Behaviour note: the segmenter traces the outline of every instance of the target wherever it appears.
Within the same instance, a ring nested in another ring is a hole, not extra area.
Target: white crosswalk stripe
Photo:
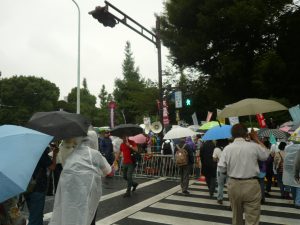
[[[168,197],[165,193],[163,198],[157,198],[157,202],[152,201],[145,205],[145,208],[139,207],[139,210],[128,215],[125,222],[113,220],[117,224],[133,224],[139,220],[138,224],[142,224],[142,220],[148,224],[155,223],[179,225],[186,224],[192,225],[213,224],[219,225],[224,224],[231,224],[232,213],[229,208],[227,189],[224,189],[224,200],[223,205],[219,205],[215,198],[210,200],[207,188],[204,183],[196,181],[190,185],[190,196],[186,196],[182,195],[178,188],[174,188],[168,191]],[[277,224],[298,225],[300,220],[299,210],[294,208],[291,200],[282,199],[280,198],[279,189],[275,187],[271,193],[272,198],[266,198],[266,205],[261,205],[261,213],[260,222],[263,224]],[[140,202],[138,206],[142,206]]]

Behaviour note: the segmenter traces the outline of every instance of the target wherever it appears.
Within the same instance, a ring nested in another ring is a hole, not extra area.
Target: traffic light
[[[90,14],[101,23],[106,27],[114,27],[117,23],[117,21],[113,15],[109,12],[108,13],[107,7],[104,7],[98,6],[92,11],[88,13]]]
[[[191,99],[187,98],[186,101],[186,106],[191,106]]]

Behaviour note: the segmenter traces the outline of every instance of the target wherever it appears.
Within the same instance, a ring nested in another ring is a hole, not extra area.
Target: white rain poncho
[[[298,151],[300,151],[300,144],[291,144],[286,147],[284,151],[285,151],[285,157],[283,167],[283,178],[282,178],[284,186],[285,185],[287,185],[295,187],[300,187],[300,184],[295,181],[294,175],[295,171],[294,172],[294,167],[296,156]]]
[[[77,146],[72,153],[67,159],[60,177],[55,198],[53,213],[49,225],[90,225],[97,209],[102,193],[101,175],[105,175],[111,172],[111,168],[105,159],[97,149],[98,147],[98,141],[96,131],[88,131],[88,137],[76,138]]]

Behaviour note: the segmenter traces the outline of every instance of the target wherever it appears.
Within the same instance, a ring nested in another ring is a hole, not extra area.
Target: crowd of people
[[[273,185],[279,185],[281,197],[287,199],[293,199],[296,208],[300,208],[300,186],[299,181],[300,159],[300,144],[296,142],[282,142],[271,145],[267,139],[260,139],[255,131],[248,132],[247,128],[241,124],[237,124],[232,127],[232,139],[223,139],[203,142],[199,134],[194,137],[184,137],[173,140],[165,140],[160,148],[162,155],[171,155],[179,169],[181,190],[184,195],[189,195],[188,187],[192,167],[197,180],[203,175],[207,184],[210,198],[215,198],[218,204],[223,204],[223,194],[225,185],[227,186],[231,209],[233,213],[232,224],[243,224],[243,219],[248,224],[258,224],[260,215],[260,205],[265,203],[265,197],[271,197]],[[147,145],[137,144],[125,134],[117,144],[110,136],[110,130],[104,131],[99,135],[90,127],[87,136],[63,140],[60,144],[56,143],[51,143],[44,152],[35,169],[27,190],[23,195],[29,211],[28,225],[42,225],[46,193],[55,195],[54,207],[50,225],[67,225],[71,224],[86,225],[95,224],[97,209],[102,193],[102,178],[113,176],[113,169],[122,165],[123,177],[126,182],[127,190],[122,197],[129,198],[139,185],[133,178],[133,174],[136,164],[133,154],[143,149],[147,153]],[[0,225],[24,225],[26,220],[19,214],[14,216],[14,221],[2,222],[6,219],[0,216]],[[0,213],[17,205],[17,198],[12,198],[1,204]],[[48,177],[53,179],[50,183]]]

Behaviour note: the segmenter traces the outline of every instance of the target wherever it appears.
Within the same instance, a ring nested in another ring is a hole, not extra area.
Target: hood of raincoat
[[[50,225],[90,225],[95,214],[102,192],[101,175],[105,175],[111,172],[111,168],[106,160],[97,149],[98,147],[98,140],[96,132],[91,129],[86,137],[76,138],[76,142],[78,145],[67,159],[62,172],[60,178],[55,198],[54,207]]]

